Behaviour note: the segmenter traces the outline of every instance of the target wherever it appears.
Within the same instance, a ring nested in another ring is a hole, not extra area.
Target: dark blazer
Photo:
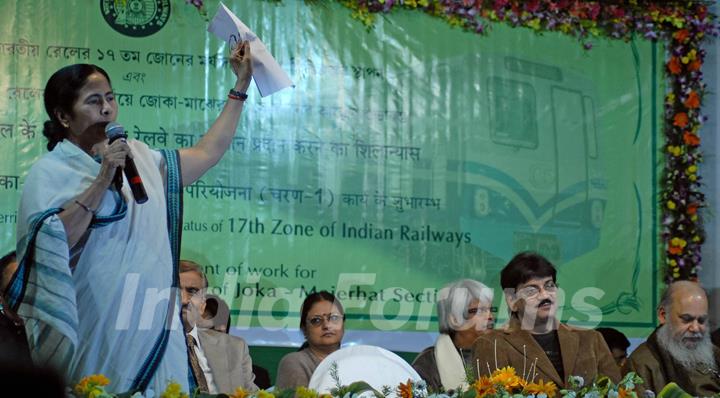
[[[439,373],[435,356],[435,347],[431,346],[423,350],[414,360],[411,365],[417,372],[420,377],[427,383],[428,392],[439,392],[444,391]]]
[[[560,387],[566,386],[567,376],[580,376],[584,378],[586,385],[598,375],[607,376],[615,383],[619,382],[621,374],[601,334],[593,330],[572,327],[564,324],[559,324],[558,331],[558,336],[565,375],[559,375],[544,351],[528,331],[522,330],[518,321],[514,318],[505,329],[493,330],[477,339],[474,345],[473,352],[474,363],[479,370],[480,376],[488,375],[488,367],[491,371],[507,366],[514,367],[518,375],[523,376],[523,368],[528,375],[531,366],[537,359],[535,380],[552,381]],[[532,375],[525,378],[531,380]]]
[[[241,338],[212,330],[198,328],[198,335],[202,349],[206,357],[213,376],[214,383],[220,393],[233,393],[238,386],[250,391],[258,391],[257,387],[254,383],[254,375],[252,371],[252,363],[246,342]]]

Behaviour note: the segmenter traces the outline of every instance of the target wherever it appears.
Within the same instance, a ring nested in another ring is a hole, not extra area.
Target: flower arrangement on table
[[[159,398],[203,398],[207,397],[226,398],[350,398],[370,395],[379,398],[386,398],[393,395],[399,398],[543,398],[558,396],[569,398],[615,398],[638,397],[634,389],[642,380],[633,373],[628,373],[616,386],[606,377],[601,377],[586,386],[582,377],[572,376],[568,379],[569,388],[560,389],[552,382],[527,380],[517,374],[514,368],[508,367],[498,369],[489,376],[483,376],[476,380],[469,381],[467,389],[458,390],[451,393],[428,393],[425,381],[416,381],[410,380],[395,387],[385,386],[379,391],[372,388],[368,383],[360,381],[345,385],[340,384],[336,364],[331,369],[332,377],[337,383],[330,393],[321,393],[305,387],[284,390],[251,392],[239,387],[231,394],[208,394],[197,391],[190,394],[183,392],[178,383],[170,382],[164,391],[160,393]],[[72,390],[77,398],[145,398],[141,393],[130,393],[114,394],[104,389],[110,382],[104,375],[94,375],[83,378]]]
[[[418,393],[417,382],[410,381],[398,387],[398,398],[545,398],[559,396],[569,398],[578,398],[582,397],[593,398],[613,398],[638,397],[634,390],[636,385],[643,381],[634,373],[629,373],[616,385],[607,377],[600,377],[591,383],[586,385],[584,379],[578,376],[571,376],[568,380],[569,387],[561,389],[551,381],[547,382],[542,381],[528,380],[517,374],[514,368],[507,367],[495,370],[490,376],[483,376],[469,384],[467,389],[454,392],[450,395],[446,394],[426,394]],[[423,387],[425,382],[420,382]]]

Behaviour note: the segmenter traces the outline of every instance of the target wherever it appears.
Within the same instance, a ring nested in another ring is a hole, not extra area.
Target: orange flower
[[[688,131],[685,131],[683,135],[683,139],[686,145],[691,146],[698,146],[700,143],[700,139],[697,135],[692,133]]]
[[[696,71],[697,71],[701,69],[702,63],[700,60],[701,59],[695,59],[695,60],[689,63],[687,68],[689,72]]]
[[[399,396],[402,398],[413,398],[413,393],[412,382],[409,378],[406,384],[400,383],[398,387]]]
[[[689,121],[688,116],[685,112],[680,112],[674,116],[674,120],[673,125],[681,128],[685,128],[687,125]]]
[[[632,396],[631,392],[621,387],[618,390],[618,398],[628,398]]]
[[[667,64],[667,66],[669,70],[672,74],[678,74],[682,71],[682,67],[680,62],[678,58],[673,56]]]
[[[691,91],[687,98],[684,102],[684,104],[687,108],[692,109],[698,108],[700,104],[700,100],[699,96],[696,91]]]
[[[514,368],[508,366],[501,369],[496,370],[492,373],[491,378],[492,382],[498,384],[502,384],[506,390],[511,391],[516,388],[522,387],[523,381],[516,373]]]
[[[523,394],[532,394],[537,395],[543,392],[547,397],[554,397],[558,389],[554,382],[550,381],[545,383],[541,380],[537,383],[527,384],[523,390]]]
[[[78,384],[73,388],[78,395],[83,396],[88,395],[99,387],[107,386],[110,382],[108,378],[101,374],[97,374],[83,377]]]
[[[687,245],[687,241],[683,240],[685,239],[675,237],[670,240],[670,245],[669,243],[668,251],[669,253],[674,255],[681,254],[686,246]]]
[[[472,386],[476,393],[476,398],[481,398],[488,395],[493,395],[497,393],[497,390],[493,382],[489,377],[483,376],[478,379]]]
[[[697,213],[697,210],[699,206],[697,203],[690,203],[687,207],[686,211],[688,215],[693,215]]]
[[[682,43],[683,42],[689,37],[689,31],[686,29],[681,29],[673,34],[674,39]]]

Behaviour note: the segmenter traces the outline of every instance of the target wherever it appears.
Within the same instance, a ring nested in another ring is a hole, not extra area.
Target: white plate
[[[341,385],[348,385],[357,381],[364,381],[380,392],[383,386],[388,386],[393,390],[388,397],[395,397],[395,390],[399,383],[404,383],[411,379],[415,381],[422,379],[417,373],[405,360],[393,353],[380,347],[364,345],[355,345],[338,350],[327,357],[318,365],[309,382],[309,387],[320,393],[328,393],[337,385],[329,373],[333,363],[337,363],[337,367]]]

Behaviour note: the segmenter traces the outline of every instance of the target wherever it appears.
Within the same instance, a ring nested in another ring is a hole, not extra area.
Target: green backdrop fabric
[[[618,327],[632,336],[644,336],[654,325],[658,274],[657,191],[663,87],[661,46],[647,41],[598,41],[589,52],[572,38],[495,25],[487,37],[465,32],[418,12],[403,11],[379,18],[369,31],[350,16],[350,11],[334,3],[227,1],[228,7],[261,38],[296,85],[264,99],[253,86],[232,147],[218,165],[186,190],[182,256],[204,265],[213,292],[231,302],[234,330],[254,344],[275,345],[298,344],[299,306],[307,292],[325,289],[336,292],[347,309],[348,340],[389,344],[399,351],[419,351],[437,327],[434,305],[438,288],[460,277],[474,278],[495,289],[500,319],[507,316],[498,281],[501,268],[518,251],[534,249],[558,265],[558,280],[562,290],[561,317],[580,325]],[[14,248],[17,211],[24,179],[31,165],[45,152],[43,88],[50,75],[61,66],[81,62],[97,64],[109,71],[120,108],[118,120],[132,137],[157,148],[175,148],[195,144],[222,107],[235,78],[227,64],[228,46],[206,32],[207,22],[185,1],[37,1],[4,1],[0,6],[0,244],[3,253]],[[205,1],[212,16],[219,2]]]

